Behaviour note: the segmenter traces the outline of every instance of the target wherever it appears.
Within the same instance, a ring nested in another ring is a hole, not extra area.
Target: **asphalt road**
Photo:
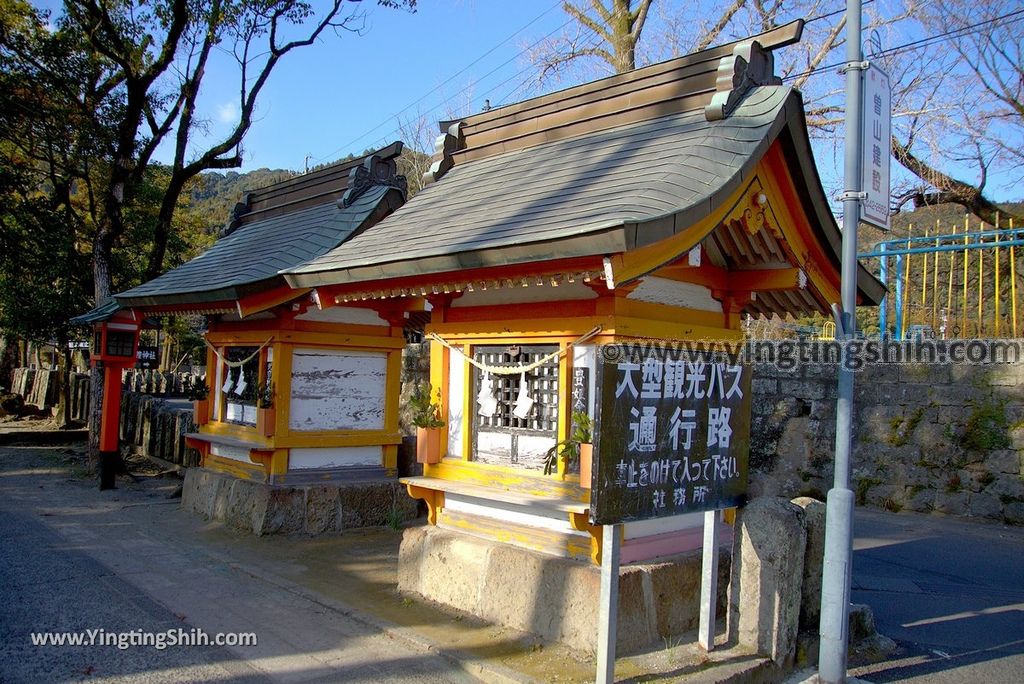
[[[872,682],[927,682],[931,684],[974,682],[1017,684],[1024,681],[1024,528],[908,513],[897,514],[857,510],[855,526],[852,602],[871,605],[879,632],[897,641],[901,650],[884,663],[854,670],[854,674]]]
[[[257,577],[198,544],[165,533],[158,521],[176,511],[179,500],[167,498],[165,490],[174,490],[174,483],[137,490],[127,486],[97,495],[94,483],[71,476],[61,448],[0,448],[0,684],[93,681],[135,684],[145,682],[387,682],[409,684],[476,681],[444,658],[401,641],[312,598]],[[257,645],[182,647],[32,645],[32,633],[101,630],[108,634],[163,633],[180,630],[188,634],[199,628],[209,634],[251,632],[257,634]]]

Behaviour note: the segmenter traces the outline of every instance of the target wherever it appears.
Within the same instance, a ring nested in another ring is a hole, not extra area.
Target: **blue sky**
[[[454,110],[480,111],[485,97],[496,103],[532,74],[521,52],[529,43],[560,27],[567,20],[555,0],[457,0],[446,2],[421,0],[415,14],[381,7],[374,2],[358,3],[368,16],[364,33],[327,34],[319,44],[291,53],[279,64],[262,94],[255,121],[243,147],[245,159],[243,171],[261,167],[302,169],[308,154],[313,165],[385,144],[399,137],[396,116],[426,115],[432,122],[446,117]],[[212,73],[204,92],[205,110],[209,113],[211,134],[222,131],[228,126],[217,114],[234,115],[234,74],[225,68]]]
[[[496,107],[539,94],[530,78],[536,74],[525,55],[526,48],[545,37],[559,34],[568,23],[559,0],[419,0],[416,13],[379,7],[375,0],[352,3],[352,8],[367,14],[362,33],[326,33],[316,45],[294,51],[279,64],[261,95],[253,124],[243,144],[243,171],[264,167],[302,170],[308,157],[310,165],[327,162],[399,139],[399,118],[424,116],[435,135],[437,120],[480,111],[486,99]],[[225,135],[237,117],[237,66],[223,53],[213,60],[201,92],[200,117],[204,118],[208,141]],[[838,194],[842,146],[820,141],[814,145],[822,180],[829,195]],[[997,199],[1019,199],[1021,192],[1013,180],[991,183],[988,189]],[[833,82],[820,85],[842,89],[842,77],[830,69],[813,78]],[[897,11],[901,0],[876,0],[872,7],[882,12]],[[547,83],[544,92],[580,82],[578,78],[560,83]],[[821,3],[822,12],[843,8],[841,0]],[[909,39],[898,31],[885,38],[890,45]],[[649,38],[658,19],[653,9],[644,38]],[[58,0],[40,0],[41,7],[60,7]],[[695,0],[695,11],[712,0]],[[893,174],[901,174],[898,165],[893,161]],[[170,150],[157,158],[166,162]],[[970,171],[960,176],[973,181]],[[201,144],[202,132],[193,136]],[[601,75],[590,71],[589,79]],[[324,0],[311,0],[316,7]]]

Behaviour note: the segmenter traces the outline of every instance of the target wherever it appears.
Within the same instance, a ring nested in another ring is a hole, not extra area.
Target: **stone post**
[[[763,497],[754,500],[740,511],[734,543],[728,622],[729,637],[740,645],[772,659],[777,665],[787,666],[795,656],[799,623],[806,542],[805,511],[799,506],[782,498]]]

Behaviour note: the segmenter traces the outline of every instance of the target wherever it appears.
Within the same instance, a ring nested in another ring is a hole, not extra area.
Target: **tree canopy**
[[[1024,31],[1019,30],[1024,11],[1012,0],[874,0],[865,7],[865,34],[880,42],[874,56],[891,75],[894,89],[894,157],[905,171],[894,185],[893,207],[953,202],[993,224],[1000,209],[989,194],[994,173],[1013,173],[1020,167],[1024,98]],[[802,43],[780,50],[776,71],[804,94],[810,133],[820,140],[836,140],[844,120],[843,79],[826,77],[844,61],[845,15],[840,6],[820,0],[713,0],[699,5],[665,0],[567,0],[561,4],[571,26],[560,35],[540,42],[530,55],[540,82],[563,78],[575,80],[624,71],[761,32],[800,18],[807,20]]]

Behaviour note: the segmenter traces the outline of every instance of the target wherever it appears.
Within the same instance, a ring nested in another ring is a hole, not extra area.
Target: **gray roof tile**
[[[750,168],[785,124],[787,101],[797,97],[789,87],[769,86],[753,89],[744,102],[724,121],[707,122],[702,108],[609,129],[455,165],[442,179],[426,188],[392,216],[327,253],[286,271],[292,284],[312,284],[321,277],[302,277],[308,274],[402,262],[581,235],[631,223],[640,223],[699,206],[710,207],[709,198]]]
[[[129,306],[202,303],[238,298],[248,293],[252,286],[266,287],[266,282],[279,278],[279,271],[297,266],[324,253],[340,244],[362,225],[375,211],[388,192],[394,190],[386,186],[376,186],[362,195],[349,207],[343,209],[336,200],[246,224],[219,240],[203,254],[153,280],[114,296],[121,305]]]

